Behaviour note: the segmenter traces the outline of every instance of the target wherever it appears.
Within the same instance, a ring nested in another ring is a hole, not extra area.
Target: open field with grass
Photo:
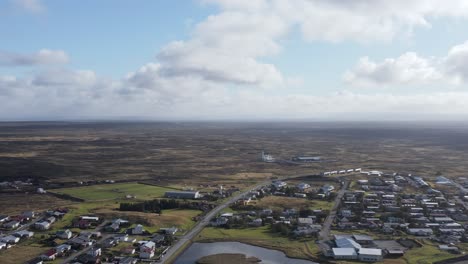
[[[174,190],[172,189],[156,186],[137,183],[118,183],[116,184],[107,184],[87,186],[80,187],[56,189],[52,190],[52,192],[60,194],[65,194],[82,199],[88,201],[110,200],[115,199],[125,199],[126,195],[136,195],[136,199],[141,200],[147,200],[164,197],[164,192]]]
[[[310,200],[302,198],[287,197],[277,196],[268,196],[263,198],[256,202],[257,206],[265,208],[278,209],[293,208],[298,209],[303,208],[318,209],[327,210],[331,208],[334,202],[330,202],[323,200]]]
[[[45,195],[26,193],[0,193],[0,214],[15,215],[29,210],[36,211],[41,211],[54,208],[61,207],[66,207],[77,204],[76,202],[72,202],[68,200],[60,199],[50,195]]]
[[[453,258],[458,256],[438,249],[437,245],[425,240],[419,240],[424,246],[420,248],[415,248],[408,250],[403,258],[408,264],[428,264],[446,259]]]
[[[38,245],[37,244],[27,245],[20,244],[11,248],[7,250],[0,250],[0,263],[5,264],[13,264],[24,263],[29,260],[34,258],[47,251],[49,248]]]
[[[200,233],[196,239],[197,242],[233,241],[237,241],[267,248],[283,251],[288,257],[310,259],[316,256],[319,251],[315,242],[309,239],[299,240],[290,240],[290,239],[270,232],[268,226],[263,226],[265,227],[240,229],[227,229],[207,227]]]

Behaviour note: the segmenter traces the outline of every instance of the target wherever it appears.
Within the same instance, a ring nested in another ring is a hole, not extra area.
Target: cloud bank
[[[167,44],[157,53],[154,60],[117,79],[106,78],[91,70],[68,69],[69,56],[62,50],[42,50],[29,54],[6,52],[0,53],[0,67],[36,66],[31,74],[23,76],[0,75],[0,118],[96,118],[137,116],[152,119],[246,119],[295,118],[300,119],[347,116],[351,119],[359,113],[384,113],[388,116],[411,113],[468,114],[468,91],[405,94],[377,93],[368,94],[347,91],[325,95],[313,95],[313,91],[298,93],[287,89],[296,77],[286,75],[274,64],[267,62],[269,58],[284,51],[283,40],[298,29],[304,41],[344,42],[349,41],[359,43],[390,41],[401,35],[411,35],[416,28],[430,28],[432,19],[437,17],[464,18],[468,15],[468,2],[461,0],[452,0],[448,6],[445,1],[429,0],[402,1],[366,0],[347,1],[335,0],[298,0],[292,1],[268,0],[201,0],[203,4],[216,5],[220,11],[195,25],[188,39],[175,41]],[[346,83],[358,86],[399,85],[425,85],[437,82],[447,84],[464,84],[468,77],[468,43],[452,47],[443,58],[423,57],[413,52],[406,53],[397,58],[390,58],[378,63],[365,56],[344,76]],[[20,1],[34,3],[38,1]]]

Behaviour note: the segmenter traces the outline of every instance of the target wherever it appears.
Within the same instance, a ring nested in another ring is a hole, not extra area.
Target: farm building
[[[202,197],[200,193],[197,191],[169,191],[165,193],[165,198],[184,199],[198,199]]]

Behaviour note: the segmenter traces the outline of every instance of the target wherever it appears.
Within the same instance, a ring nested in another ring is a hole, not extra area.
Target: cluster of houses
[[[56,241],[64,241],[60,244],[57,244],[36,258],[28,262],[32,264],[39,264],[45,261],[53,261],[61,257],[69,257],[73,252],[84,252],[73,258],[73,263],[98,263],[105,262],[134,264],[142,260],[150,260],[163,255],[167,250],[171,243],[168,237],[174,236],[178,230],[176,227],[166,228],[161,228],[158,233],[152,234],[144,229],[143,225],[137,224],[130,228],[131,224],[128,220],[122,219],[115,219],[102,228],[104,233],[95,228],[91,231],[82,231],[78,233],[74,232],[69,229],[59,230],[50,238]],[[98,217],[90,216],[79,216],[80,220],[92,221],[96,223],[102,220]],[[119,247],[119,251],[108,251],[111,249],[123,243],[127,246]],[[25,232],[21,232],[21,237],[30,236],[34,235]],[[17,243],[20,238],[16,238]],[[136,238],[130,237],[135,235]]]
[[[385,177],[375,176],[362,180],[356,180],[362,190],[347,191],[343,197],[340,205],[340,209],[335,220],[333,228],[343,230],[363,229],[378,233],[389,234],[389,235],[405,233],[412,236],[424,237],[443,244],[441,249],[456,251],[453,245],[464,241],[466,235],[468,215],[464,208],[459,206],[442,192],[432,188],[422,177],[393,174]],[[347,258],[352,259],[360,259],[360,248],[355,244],[349,241],[353,238],[346,238],[350,245],[354,245],[354,250],[349,249],[341,249],[333,250],[333,253],[340,253],[337,259]],[[435,180],[435,184],[450,184],[448,179],[439,177]],[[417,193],[408,193],[401,191],[408,186],[416,189]]]
[[[241,221],[245,227],[259,227],[268,224],[282,224],[288,226],[293,236],[298,237],[306,237],[315,236],[322,228],[321,222],[325,218],[327,213],[321,210],[311,210],[309,214],[301,217],[296,209],[284,209],[282,212],[276,213],[271,209],[267,208],[265,209],[248,211],[246,212],[240,212],[232,213],[230,212],[221,214],[210,222],[210,226],[217,227],[226,227],[230,224],[239,224]]]

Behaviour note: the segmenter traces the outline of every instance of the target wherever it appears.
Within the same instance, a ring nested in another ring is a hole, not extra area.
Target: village
[[[319,175],[306,176],[289,179],[272,179],[270,183],[248,191],[228,207],[210,219],[207,229],[223,229],[233,231],[262,229],[290,240],[310,241],[318,249],[314,255],[307,254],[301,257],[321,262],[346,261],[377,262],[387,259],[401,258],[408,254],[430,247],[456,258],[464,255],[468,242],[466,231],[468,227],[467,194],[465,187],[468,183],[467,179],[461,178],[456,182],[440,175],[427,180],[409,173],[386,173],[374,170],[366,171],[359,168],[323,172]],[[107,219],[93,214],[74,216],[69,225],[56,231],[53,226],[69,214],[69,208],[56,208],[42,212],[26,211],[19,215],[0,215],[2,230],[0,241],[0,251],[8,250],[34,238],[49,249],[27,262],[33,264],[48,263],[126,263],[155,262],[163,260],[166,253],[176,241],[184,236],[188,230],[181,230],[176,226],[161,227],[157,230],[147,230],[144,224],[122,218]],[[134,201],[120,203],[120,209],[134,211],[150,210],[154,212],[160,212],[167,209],[192,209],[200,212],[192,221],[199,221],[216,206],[213,201],[226,199],[241,190],[233,186],[224,189],[222,185],[210,193],[193,190],[167,190],[161,199],[139,203]]]

